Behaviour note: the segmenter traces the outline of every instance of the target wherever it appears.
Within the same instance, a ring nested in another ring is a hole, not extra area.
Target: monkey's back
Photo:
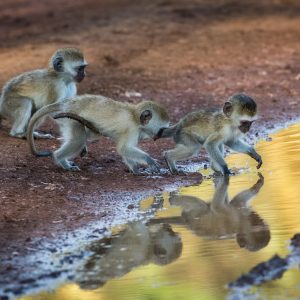
[[[4,85],[3,90],[3,95],[5,95],[9,93],[17,93],[21,95],[24,94],[24,96],[28,94],[28,91],[29,87],[34,89],[41,88],[40,84],[45,83],[43,82],[46,76],[48,76],[48,70],[46,69],[41,69],[39,70],[35,70],[26,72],[14,77],[11,79]]]
[[[223,113],[220,109],[207,109],[205,110],[201,110],[187,114],[179,123],[181,133],[185,133],[197,138],[200,142],[204,142],[205,140],[211,133],[222,130],[222,124],[224,121],[225,117]]]
[[[101,129],[104,135],[109,129],[110,135],[117,137],[120,133],[120,127],[122,132],[126,131],[130,125],[131,122],[134,122],[134,117],[132,114],[132,105],[125,103],[119,102],[103,96],[95,95],[82,95],[74,97],[72,100],[67,100],[62,103],[62,110],[65,112],[69,112],[77,114],[81,117],[91,122]]]
[[[55,102],[59,98],[58,91],[55,87],[56,79],[57,76],[54,72],[53,74],[48,71],[48,69],[41,69],[39,70],[29,71],[14,77],[5,84],[2,90],[2,100],[4,104],[9,104],[10,101],[14,101],[19,98],[30,99],[34,101],[36,109],[38,109],[47,104]]]

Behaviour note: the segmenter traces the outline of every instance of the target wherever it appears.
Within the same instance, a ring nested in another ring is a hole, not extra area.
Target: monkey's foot
[[[16,132],[12,131],[8,134],[12,137],[24,139],[26,139],[26,134],[25,132],[19,133],[21,132]]]
[[[34,138],[37,139],[54,139],[54,136],[50,134],[46,134],[35,131],[33,134]]]
[[[85,146],[80,153],[80,157],[83,157],[87,155],[88,154],[88,150],[86,146]]]
[[[213,176],[214,177],[228,177],[229,175],[233,175],[233,176],[237,174],[235,173],[230,171],[230,172],[223,173],[220,171],[214,171]]]
[[[153,165],[148,169],[148,173],[149,172],[153,174],[160,174],[160,166],[158,165]]]
[[[159,175],[161,174],[160,169],[154,168],[149,168],[147,169],[146,169],[142,172],[145,173],[147,175]]]
[[[224,168],[223,166],[223,175],[226,175],[224,176],[229,175],[235,175],[235,173],[230,170],[226,165]]]
[[[73,162],[65,160],[61,160],[63,161],[59,161],[58,164],[60,166],[64,169],[70,171],[80,171],[81,169]]]
[[[133,173],[135,175],[139,176],[143,176],[156,175],[161,173],[156,171],[155,171],[148,168],[149,169],[145,169],[143,167],[140,171],[140,169],[133,170],[129,170],[129,172]]]
[[[76,165],[72,165],[67,168],[65,168],[66,170],[71,171],[81,171],[81,169]]]
[[[184,171],[179,169],[179,170],[176,171],[176,175],[185,176],[189,175],[188,174],[188,173]]]
[[[173,169],[169,168],[170,171],[172,175],[174,175],[185,176],[189,174],[181,169]]]
[[[176,168],[175,164],[170,162],[167,157],[167,155],[166,153],[164,157],[169,170],[172,175],[180,175],[179,173],[180,171]]]

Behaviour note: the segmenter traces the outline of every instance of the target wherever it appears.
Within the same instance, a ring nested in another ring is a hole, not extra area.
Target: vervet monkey
[[[164,153],[167,164],[172,174],[176,174],[180,173],[176,166],[176,161],[183,160],[197,154],[202,146],[207,149],[211,162],[211,167],[215,172],[223,174],[232,174],[227,165],[224,159],[224,145],[238,152],[247,154],[258,162],[257,169],[261,168],[262,162],[261,156],[250,146],[242,140],[243,135],[248,132],[253,122],[256,118],[257,108],[255,101],[245,94],[236,94],[229,98],[221,110],[208,109],[190,113],[183,118],[175,125],[160,131],[155,139],[163,137],[173,137],[177,147]]]
[[[191,230],[197,235],[203,237],[214,240],[228,238],[228,239],[235,238],[239,246],[250,251],[257,251],[267,246],[270,240],[270,230],[268,226],[260,216],[252,210],[249,204],[251,199],[257,195],[264,183],[264,177],[259,173],[259,179],[252,187],[239,193],[230,200],[228,196],[229,176],[215,177],[215,191],[211,202],[206,202],[199,198],[192,196],[180,195],[173,193],[170,194],[169,202],[173,206],[178,206],[182,208],[182,212],[180,217],[170,217],[160,219],[159,222],[166,222],[172,224],[177,224],[184,225]],[[156,221],[155,219],[149,222],[152,224]]]
[[[76,83],[82,81],[85,76],[85,68],[87,64],[83,54],[80,50],[73,48],[63,48],[56,51],[50,59],[48,68],[30,71],[13,78],[5,84],[2,90],[2,94],[0,100],[0,117],[7,118],[12,121],[12,127],[10,133],[11,136],[21,138],[26,137],[26,132],[29,121],[34,112],[46,105],[68,98],[75,96],[77,92]],[[34,137],[46,138],[50,138],[52,135],[43,135],[36,132]]]
[[[103,239],[92,244],[89,250],[94,253],[83,267],[79,267],[75,276],[75,281],[84,289],[95,289],[101,287],[110,280],[121,277],[138,267],[150,264],[163,265],[169,264],[179,258],[182,252],[182,241],[180,235],[173,231],[172,227],[168,224],[163,224],[147,225],[142,221],[130,222],[120,233]]]
[[[38,152],[34,146],[33,131],[36,124],[42,117],[51,114],[55,119],[62,118],[69,118],[75,120],[67,120],[59,125],[64,139],[64,144],[52,154],[57,164],[63,168],[69,170],[79,170],[79,167],[75,165],[70,160],[86,149],[87,135],[86,127],[98,135],[98,137],[103,136],[109,137],[116,142],[117,150],[122,157],[124,162],[135,175],[139,173],[139,164],[148,165],[154,171],[158,171],[159,167],[158,163],[146,153],[137,147],[139,140],[149,138],[154,138],[162,127],[169,126],[169,118],[165,110],[160,104],[150,101],[146,101],[136,104],[125,103],[112,100],[103,96],[89,95],[81,95],[69,100],[49,105],[41,109],[33,115],[28,127],[28,133],[27,138],[29,142],[31,151],[35,156],[50,156],[52,153],[48,151],[44,152]]]

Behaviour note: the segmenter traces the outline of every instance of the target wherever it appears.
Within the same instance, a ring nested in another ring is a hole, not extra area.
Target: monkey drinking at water
[[[257,107],[255,101],[245,94],[236,94],[229,98],[221,110],[202,110],[195,112],[189,113],[176,124],[170,127],[161,129],[156,138],[167,137],[173,137],[176,144],[175,148],[164,153],[165,159],[172,175],[180,173],[176,166],[176,161],[185,160],[198,153],[202,145],[207,151],[211,161],[211,167],[216,173],[227,174],[232,174],[227,165],[224,159],[224,145],[238,152],[247,154],[258,162],[257,169],[261,168],[262,162],[261,156],[249,145],[242,141],[243,135],[249,131],[252,123],[256,119]]]
[[[110,138],[116,142],[118,152],[122,157],[124,162],[133,173],[139,173],[138,168],[140,164],[149,166],[154,171],[159,171],[159,164],[146,153],[137,147],[139,140],[149,138],[154,138],[163,127],[169,126],[169,118],[164,108],[157,103],[150,101],[146,101],[136,104],[118,102],[102,96],[88,95],[83,95],[58,103],[51,104],[41,109],[34,114],[29,124],[27,137],[32,153],[38,156],[53,156],[57,164],[63,168],[69,170],[79,170],[79,168],[70,160],[85,150],[89,130],[99,136],[105,136]],[[62,146],[52,154],[51,152],[38,152],[34,146],[33,131],[36,124],[43,117],[50,114],[55,119],[65,118],[59,124],[64,140]]]

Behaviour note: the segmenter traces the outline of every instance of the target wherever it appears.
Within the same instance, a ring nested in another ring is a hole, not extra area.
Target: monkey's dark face
[[[153,137],[153,140],[156,141],[156,140],[161,138],[165,129],[167,129],[167,127],[163,127],[161,128],[160,128],[156,135]]]
[[[77,82],[81,82],[85,77],[86,76],[85,69],[87,65],[85,64],[83,65],[81,65],[75,68],[75,70],[76,74],[74,78]]]
[[[250,129],[251,126],[254,121],[245,120],[241,120],[240,122],[240,126],[238,127],[241,132],[243,133],[247,133]]]

